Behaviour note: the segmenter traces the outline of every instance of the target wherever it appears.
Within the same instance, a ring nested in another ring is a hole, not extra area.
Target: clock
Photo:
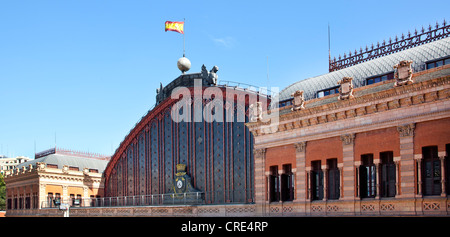
[[[181,179],[179,180],[178,180],[176,184],[177,186],[177,188],[181,189],[183,187],[183,183]]]

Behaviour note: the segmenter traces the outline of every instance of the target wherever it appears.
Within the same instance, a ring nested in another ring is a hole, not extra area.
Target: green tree
[[[6,204],[5,206],[6,200],[5,202],[6,194],[6,187],[2,174],[0,174],[0,210],[5,210],[6,208]]]

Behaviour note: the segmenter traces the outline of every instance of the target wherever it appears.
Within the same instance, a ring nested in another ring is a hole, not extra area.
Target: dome
[[[185,57],[180,58],[177,62],[177,66],[182,73],[184,74],[184,72],[188,71],[190,69],[191,65],[191,64],[190,60]]]

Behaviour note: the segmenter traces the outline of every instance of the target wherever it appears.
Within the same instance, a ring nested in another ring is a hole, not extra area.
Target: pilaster
[[[254,149],[255,175],[254,173],[255,181],[255,197],[256,211],[259,215],[264,216],[265,216],[265,208],[266,200],[265,200],[267,188],[266,182],[265,167],[265,155],[266,151],[265,147],[260,149]]]
[[[399,132],[400,144],[400,173],[401,177],[400,190],[397,190],[400,195],[397,197],[407,198],[411,198],[415,196],[415,171],[414,148],[414,132],[415,124],[413,123],[411,124],[405,124],[397,127],[397,131]]]
[[[296,172],[295,179],[296,177],[295,184],[296,193],[295,196],[295,201],[299,202],[303,202],[306,201],[306,183],[305,176],[306,168],[305,170],[306,164],[306,159],[305,161],[306,153],[306,142],[298,142],[300,143],[295,143],[294,146],[296,149]]]
[[[354,160],[355,162],[354,155],[354,140],[355,134],[344,134],[346,135],[341,135],[341,139],[343,148],[343,184],[342,188],[343,190],[342,194],[343,194],[342,200],[355,200],[355,177]]]

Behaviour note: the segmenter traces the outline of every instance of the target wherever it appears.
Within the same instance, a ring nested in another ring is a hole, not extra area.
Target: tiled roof
[[[298,90],[303,90],[305,99],[308,100],[316,98],[316,92],[339,85],[336,83],[344,77],[353,77],[353,83],[355,88],[365,86],[365,80],[370,77],[386,74],[394,71],[393,66],[403,60],[412,60],[413,62],[412,67],[414,72],[423,71],[426,67],[425,63],[432,60],[442,58],[450,55],[450,38],[446,38],[422,45],[369,61],[322,75],[306,79],[296,82],[287,87],[280,92],[279,101],[282,101],[291,98],[291,94]]]
[[[35,167],[37,162],[44,162],[42,163],[57,165],[58,169],[62,169],[64,165],[66,165],[74,167],[78,167],[81,172],[85,168],[93,169],[97,169],[99,173],[103,172],[108,162],[107,160],[103,160],[92,158],[87,158],[67,155],[61,154],[51,154],[46,156],[23,163],[20,164],[16,167],[20,168],[23,166],[27,166],[31,164]]]

